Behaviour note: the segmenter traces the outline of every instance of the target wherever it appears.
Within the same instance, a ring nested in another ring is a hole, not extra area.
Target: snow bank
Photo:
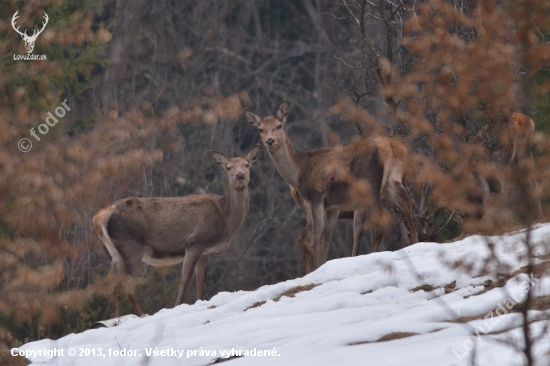
[[[471,365],[472,347],[476,350],[476,365],[514,365],[522,363],[522,354],[499,340],[521,339],[521,319],[517,313],[508,312],[506,305],[523,298],[523,289],[530,285],[527,274],[517,274],[501,288],[485,289],[485,281],[499,281],[496,275],[477,276],[450,269],[446,263],[462,260],[470,263],[478,271],[489,254],[486,238],[474,236],[457,242],[445,244],[419,243],[396,252],[385,252],[331,261],[307,276],[247,292],[219,293],[210,300],[163,310],[149,317],[130,320],[117,327],[89,330],[80,334],[71,334],[56,341],[46,340],[29,343],[14,352],[26,351],[33,364],[66,365],[206,365],[229,356],[244,355],[227,360],[231,366],[250,365],[437,365]],[[516,232],[506,236],[489,238],[500,261],[507,264],[509,275],[526,264],[517,258],[525,251],[521,243],[525,236],[525,232]],[[541,225],[531,232],[537,256],[547,255],[548,245],[543,245],[550,237],[550,225]],[[545,354],[550,350],[550,336],[546,337],[534,348],[539,365],[548,364]],[[535,296],[550,295],[550,277],[536,281]],[[534,324],[535,331],[541,332],[545,322],[539,321]],[[293,297],[279,296],[292,289],[299,292]],[[530,316],[541,316],[541,311],[531,311]],[[492,272],[499,273],[503,269],[494,267]]]

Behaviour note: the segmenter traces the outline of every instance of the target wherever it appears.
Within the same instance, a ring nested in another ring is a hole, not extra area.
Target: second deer
[[[407,152],[404,146],[395,140],[382,137],[373,139],[365,137],[345,147],[321,148],[304,152],[297,151],[290,141],[283,128],[289,113],[289,105],[284,99],[280,104],[275,115],[263,119],[248,109],[245,113],[248,122],[260,131],[261,138],[281,176],[299,195],[297,201],[301,202],[311,230],[305,230],[302,235],[308,236],[310,231],[312,238],[301,241],[304,260],[308,272],[314,270],[326,262],[332,232],[341,211],[354,211],[354,254],[358,253],[366,216],[370,214],[370,222],[372,241],[372,252],[377,251],[384,235],[389,227],[388,209],[398,208],[406,217],[405,224],[411,235],[412,244],[418,242],[418,236],[414,219],[414,203],[402,183],[404,164]]]
[[[210,151],[215,163],[226,170],[229,182],[227,196],[208,194],[166,198],[129,198],[120,200],[97,213],[93,220],[95,230],[112,258],[112,263],[108,278],[111,286],[111,298],[113,305],[115,318],[120,316],[117,293],[120,286],[127,295],[136,313],[141,316],[144,312],[135,294],[136,278],[142,261],[152,266],[165,266],[183,263],[176,305],[181,304],[190,278],[195,269],[197,288],[197,299],[202,299],[204,291],[208,263],[212,256],[221,254],[228,250],[232,239],[243,223],[247,215],[249,207],[249,198],[248,185],[250,178],[250,166],[258,157],[260,145],[256,145],[242,157],[228,159],[220,152]]]

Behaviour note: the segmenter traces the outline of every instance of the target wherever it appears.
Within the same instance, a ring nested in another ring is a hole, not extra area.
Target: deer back
[[[535,128],[535,124],[533,120],[524,114],[518,113],[512,113],[501,134],[501,143],[503,147],[512,150],[511,155],[515,150],[518,160],[530,156],[530,150]],[[511,152],[505,151],[509,154]]]
[[[115,203],[116,208],[111,216],[107,227],[109,235],[113,240],[121,242],[131,240],[165,254],[184,254],[189,238],[193,238],[193,243],[207,242],[213,245],[227,234],[227,229],[221,208],[223,198],[216,195],[207,194],[205,195],[193,195],[182,197],[158,198],[128,198]]]

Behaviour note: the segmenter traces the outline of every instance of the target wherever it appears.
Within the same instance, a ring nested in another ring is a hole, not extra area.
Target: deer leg
[[[195,274],[197,286],[197,300],[203,300],[204,289],[207,275],[207,267],[211,256],[203,255],[199,259],[195,267]]]
[[[358,210],[354,212],[354,216],[353,220],[354,228],[354,241],[352,253],[352,256],[356,256],[359,255],[362,240],[365,230],[365,222],[367,218],[367,210]]]
[[[124,282],[124,290],[128,297],[131,304],[133,308],[136,313],[136,315],[141,316],[145,313],[142,307],[137,298],[136,293],[136,282],[135,278],[131,275],[126,275]]]
[[[536,197],[534,197],[534,203],[536,207],[537,211],[537,217],[538,219],[542,219],[544,217],[541,204],[540,198]],[[538,192],[538,183],[536,179],[537,178],[533,178],[531,183],[532,189],[533,190],[536,192]]]
[[[188,284],[193,272],[193,268],[195,267],[200,258],[202,253],[199,249],[190,248],[186,250],[184,259],[182,267],[181,280],[179,287],[175,305],[176,306],[180,305],[183,301],[184,294],[186,290]]]
[[[401,182],[396,181],[391,184],[392,185],[390,195],[393,203],[403,211],[406,217],[405,224],[411,235],[411,243],[413,244],[418,242],[418,234],[414,217],[415,217],[414,209],[415,207],[414,202],[404,187]]]
[[[142,259],[145,249],[145,247],[133,241],[126,241],[117,243],[116,248],[120,256],[123,260],[125,270],[122,279],[122,287],[130,302],[137,316],[143,315],[144,311],[136,295],[136,278],[139,274],[140,270],[142,267]]]
[[[388,229],[383,226],[373,225],[371,229],[371,253],[375,253],[377,252],[379,248],[383,238],[387,230]]]
[[[370,216],[371,236],[371,249],[370,253],[374,253],[377,252],[384,236],[389,229],[392,221],[390,213],[379,203],[372,211]],[[382,195],[382,201],[381,203],[386,201]]]
[[[107,282],[110,290],[110,294],[111,302],[113,309],[113,317],[117,318],[120,317],[120,308],[118,300],[118,291],[121,284],[121,277],[125,272],[123,267],[123,263],[118,263],[113,260],[109,273],[107,277]]]
[[[326,222],[326,212],[322,204],[318,204],[312,207],[313,227],[314,251],[315,259],[314,270],[320,267],[324,263],[326,262],[326,258],[324,258],[324,237]]]
[[[543,214],[541,202],[540,197],[536,197],[538,198],[535,198],[535,204],[537,207],[537,218],[540,219],[544,218],[544,214]],[[533,177],[532,188],[534,191],[538,193],[538,183],[536,177]],[[531,162],[533,162],[533,158],[532,153],[529,149],[529,154]]]
[[[399,227],[401,238],[401,245],[400,249],[401,249],[409,245],[410,245],[410,233],[407,228],[405,224],[402,222],[399,223]]]
[[[306,273],[309,273],[313,271],[314,263],[314,251],[312,246],[313,242],[312,233],[312,228],[308,223],[298,238],[298,242],[302,255],[302,259],[305,269]]]
[[[313,216],[311,211],[311,207],[307,201],[303,200],[300,203],[300,204],[306,217],[307,222],[306,226],[298,238],[299,246],[302,254],[302,258],[304,265],[306,273],[312,272],[314,268],[315,244],[314,240],[313,223]]]
[[[109,289],[111,301],[113,308],[113,317],[120,317],[120,308],[118,300],[118,291],[121,284],[122,280],[126,274],[126,269],[123,258],[112,241],[107,231],[107,224],[110,214],[106,214],[103,210],[94,217],[94,225],[100,239],[106,249],[111,257],[112,261],[110,270],[107,279],[107,285]]]
[[[302,199],[301,200],[301,196],[298,196],[300,199],[295,199],[302,209],[306,218],[306,226],[298,238],[298,245],[300,246],[300,250],[302,254],[302,262],[307,273],[313,271],[315,254],[313,232],[313,216],[311,212],[311,207],[308,202]]]
[[[334,228],[338,220],[339,214],[340,211],[328,211],[324,214],[326,215],[326,220],[325,229],[323,233],[323,262],[320,264],[324,264],[328,259],[328,255],[330,244],[331,239]]]

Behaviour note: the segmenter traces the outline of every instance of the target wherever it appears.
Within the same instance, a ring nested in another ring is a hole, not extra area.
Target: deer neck
[[[281,147],[272,153],[270,151],[269,153],[278,171],[285,181],[291,186],[296,188],[298,184],[298,177],[300,158],[300,154],[294,147],[285,133],[283,143]]]
[[[225,204],[222,210],[228,229],[232,236],[241,226],[248,213],[249,207],[249,194],[248,187],[239,190],[235,189],[230,186],[227,193]]]

